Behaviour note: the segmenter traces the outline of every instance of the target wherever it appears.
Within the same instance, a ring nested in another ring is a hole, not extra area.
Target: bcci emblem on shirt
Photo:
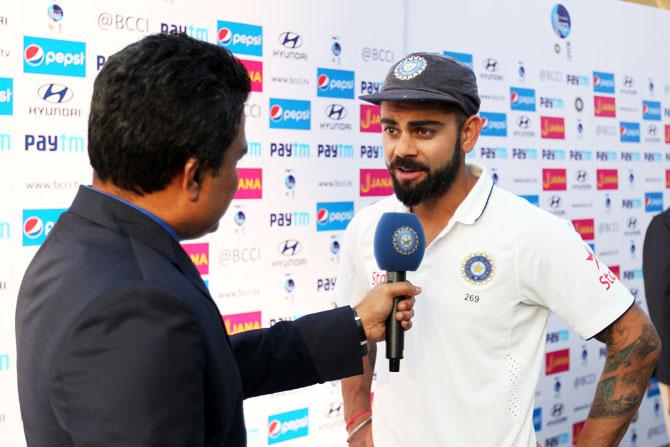
[[[461,272],[462,276],[470,285],[481,286],[488,284],[493,279],[495,272],[495,263],[490,255],[483,253],[474,253],[465,257],[461,264]]]
[[[408,226],[399,227],[393,234],[392,239],[394,249],[402,255],[409,256],[416,252],[419,246],[419,237],[416,231],[412,228]]]

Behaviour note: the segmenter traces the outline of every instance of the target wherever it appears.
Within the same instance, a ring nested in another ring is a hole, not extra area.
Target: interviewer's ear
[[[202,189],[203,173],[203,169],[199,161],[195,157],[190,157],[185,164],[182,173],[183,173],[182,188],[187,194],[189,200],[193,202],[197,202],[199,198],[199,195]]]

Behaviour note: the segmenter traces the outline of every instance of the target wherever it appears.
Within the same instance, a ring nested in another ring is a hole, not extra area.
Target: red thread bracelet
[[[370,416],[372,415],[371,411],[360,411],[348,420],[346,421],[346,425],[345,429],[348,431],[349,429],[358,418]]]

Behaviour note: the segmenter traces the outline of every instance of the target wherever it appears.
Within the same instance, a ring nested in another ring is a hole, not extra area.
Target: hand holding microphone
[[[425,235],[421,224],[415,215],[406,213],[384,213],[381,218],[376,229],[374,243],[374,253],[379,268],[387,271],[387,283],[403,284],[406,279],[406,271],[417,271],[422,260],[425,249]],[[385,339],[386,343],[386,356],[389,361],[389,371],[398,372],[404,349],[404,331],[397,319],[393,318],[394,312],[392,312],[386,323]],[[396,296],[393,301],[394,309],[402,311],[401,303],[406,301],[404,296]]]

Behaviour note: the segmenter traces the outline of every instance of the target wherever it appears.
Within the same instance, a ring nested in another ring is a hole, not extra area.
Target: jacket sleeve
[[[51,403],[60,424],[69,432],[76,447],[122,446],[127,447],[161,446],[168,447],[195,447],[204,445],[204,413],[203,379],[205,364],[204,343],[199,326],[185,305],[174,295],[161,288],[137,283],[123,286],[112,293],[97,300],[79,316],[66,337],[65,342],[52,370]]]
[[[243,384],[245,398],[302,387],[363,373],[358,330],[355,324],[351,307],[346,306],[337,309],[307,315],[293,322],[279,322],[270,328],[246,332],[231,337],[231,342],[238,365]]]

